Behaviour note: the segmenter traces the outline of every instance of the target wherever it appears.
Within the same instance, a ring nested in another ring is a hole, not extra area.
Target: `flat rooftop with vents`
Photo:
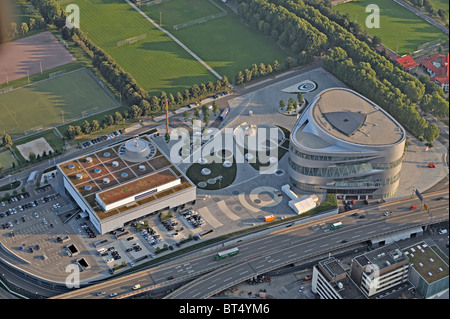
[[[63,174],[64,185],[66,189],[82,209],[88,213],[91,220],[101,234],[119,227],[126,222],[161,209],[175,207],[196,199],[196,188],[186,176],[175,167],[147,136],[137,137],[114,144],[92,153],[58,164],[58,169]]]

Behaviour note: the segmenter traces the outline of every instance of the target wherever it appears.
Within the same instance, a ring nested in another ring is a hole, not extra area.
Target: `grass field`
[[[100,0],[84,1],[78,0],[73,2],[80,6],[80,27],[94,43],[110,54],[118,65],[131,74],[140,86],[152,94],[158,94],[162,91],[173,93],[181,92],[190,87],[195,83],[199,84],[217,80],[217,78],[166,35],[160,31],[123,0],[112,0],[107,2]],[[146,33],[146,38],[135,43],[117,47],[117,42],[141,35]]]
[[[13,139],[24,135],[26,130],[32,129],[40,126],[44,129],[60,124],[64,121],[74,120],[82,116],[84,112],[88,112],[101,111],[119,104],[88,74],[86,70],[82,69],[71,73],[40,82],[0,95],[0,127],[2,132],[4,131],[10,135]]]
[[[380,8],[380,28],[376,28],[368,29],[365,24],[365,20],[368,14],[365,11],[367,6],[374,3],[372,0],[360,0],[337,5],[332,8],[342,13],[347,13],[351,21],[357,20],[362,26],[368,30],[369,35],[373,36],[377,35],[381,37],[382,43],[400,55],[408,54],[417,50],[419,46],[425,43],[440,39],[445,40],[447,35],[425,21],[408,10],[399,5],[392,0],[379,0],[375,2]]]
[[[0,148],[0,174],[0,175],[4,175],[1,172],[3,170],[5,170],[11,168],[14,161],[17,166],[17,162],[14,158],[10,150],[6,149],[3,147]]]
[[[237,15],[219,1],[214,1],[229,13],[226,16],[200,24],[194,25],[175,31],[173,25],[189,21],[222,11],[207,0],[194,0],[190,1],[178,0],[173,0],[149,7],[142,5],[141,10],[154,20],[159,22],[159,12],[161,12],[163,26],[194,52],[217,72],[222,75],[226,75],[231,81],[240,69],[250,68],[253,63],[258,64],[262,62],[266,64],[271,64],[277,59],[281,64],[289,54],[279,47],[276,42],[264,36],[261,32],[249,29],[240,22]]]
[[[93,42],[108,52],[123,69],[131,73],[137,82],[151,94],[158,94],[162,91],[173,93],[181,92],[195,84],[205,83],[209,81],[214,82],[218,79],[166,35],[161,32],[123,0],[112,0],[107,2],[100,0],[85,1],[77,0],[73,2],[79,5],[82,16],[81,28]],[[170,32],[221,75],[227,75],[231,81],[238,69],[250,68],[253,63],[272,63],[276,59],[282,62],[287,55],[271,40],[266,38],[257,31],[253,31],[242,25],[236,15],[222,5],[228,12],[227,16],[198,25],[175,31],[172,26],[222,11],[207,0],[173,0],[154,6],[141,5],[141,10],[159,24],[161,16],[163,27]],[[146,33],[146,38],[135,43],[117,47],[117,42]]]

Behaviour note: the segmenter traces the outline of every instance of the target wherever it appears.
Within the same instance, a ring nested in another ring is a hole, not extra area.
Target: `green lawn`
[[[217,78],[169,37],[160,31],[123,0],[104,1],[100,0],[85,1],[77,0],[75,4],[79,5],[81,14],[80,27],[94,43],[110,54],[117,64],[132,75],[140,86],[151,94],[158,95],[162,90],[170,93],[183,92],[185,88],[189,88],[195,83],[205,83],[211,80],[215,82]],[[146,38],[137,42],[117,47],[117,42],[138,36],[146,34]]]
[[[161,12],[163,26],[194,52],[217,72],[228,77],[232,81],[239,70],[250,68],[252,64],[266,63],[271,64],[277,59],[281,64],[289,54],[281,49],[272,39],[266,37],[259,31],[250,29],[241,23],[237,15],[219,1],[213,1],[228,12],[226,16],[200,24],[194,25],[174,31],[173,25],[203,17],[215,13],[222,12],[207,0],[193,0],[186,6],[187,0],[173,0],[154,6],[141,6],[141,10],[154,20],[159,22],[159,12]]]
[[[392,0],[379,0],[375,2],[370,0],[360,0],[337,5],[332,8],[342,13],[348,13],[351,21],[357,20],[363,27],[368,30],[369,35],[373,36],[377,35],[381,37],[382,43],[400,55],[408,54],[417,50],[419,46],[425,43],[440,39],[445,40],[448,36],[408,10],[399,5]],[[368,15],[365,11],[368,4],[378,4],[380,11],[380,28],[376,28],[368,29],[365,24],[365,20]]]
[[[25,130],[36,128],[42,125],[42,129],[48,128],[62,123],[63,117],[65,121],[76,119],[82,116],[83,112],[88,112],[101,111],[119,104],[87,73],[87,71],[83,69],[75,72],[32,84],[28,86],[0,95],[0,127],[14,139],[25,134]]]
[[[80,22],[81,28],[94,43],[111,55],[118,65],[133,76],[139,85],[153,95],[158,95],[162,91],[169,93],[181,92],[195,84],[206,83],[210,81],[215,82],[217,78],[166,35],[161,32],[123,0],[112,0],[108,1],[96,0],[88,1],[74,0],[83,14]],[[177,31],[173,30],[173,25],[189,21],[220,12],[222,11],[207,0],[174,0],[153,6],[141,5],[141,10],[159,24],[161,16],[163,27],[170,32],[221,75],[227,75],[231,81],[239,69],[250,68],[253,63],[272,63],[276,58],[282,63],[287,55],[276,43],[265,37],[258,31],[249,29],[240,22],[237,16],[219,1],[214,1],[229,13],[225,16],[199,25],[191,26]],[[117,42],[138,36],[146,33],[146,38],[130,44],[117,47]]]
[[[17,166],[17,162],[14,158],[10,150],[6,149],[3,147],[0,148],[0,174],[0,175],[4,175],[1,172],[3,170],[5,170],[11,168],[14,161]]]
[[[448,0],[430,0],[430,1],[434,7],[437,12],[440,9],[444,10],[447,14],[447,18],[449,14],[449,4]]]

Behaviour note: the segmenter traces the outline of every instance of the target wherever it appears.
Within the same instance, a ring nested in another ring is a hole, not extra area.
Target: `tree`
[[[94,132],[98,131],[100,129],[100,125],[98,121],[94,119],[91,123],[91,131]]]
[[[243,71],[239,71],[236,76],[236,84],[238,84],[239,85],[244,83],[244,76],[242,72]]]
[[[214,115],[217,115],[219,111],[219,108],[217,102],[214,100],[212,104],[213,110]]]
[[[119,112],[115,112],[114,117],[115,123],[117,124],[121,123],[122,119],[123,121],[123,117],[122,114]],[[142,109],[141,112],[142,114]]]
[[[282,98],[279,103],[279,107],[282,109],[284,109],[286,105],[285,106],[285,102]]]
[[[28,157],[29,161],[34,162],[36,160],[36,156],[35,153],[31,152],[30,152]]]
[[[280,66],[278,61],[276,60],[275,60],[272,66],[273,71],[277,72],[278,71],[279,71]]]
[[[22,35],[24,35],[28,33],[29,29],[28,25],[26,24],[28,23],[22,22],[21,27],[21,31]]]
[[[189,112],[188,111],[184,111],[183,115],[184,119],[184,120],[188,120],[189,116]]]
[[[381,41],[381,37],[377,36],[379,35],[374,35],[376,36],[373,36],[372,41],[372,45],[375,47],[381,44],[382,43]]]
[[[297,98],[299,104],[303,104],[304,103],[304,99],[302,93],[303,92],[298,92],[297,97]]]
[[[9,134],[6,133],[3,137],[2,141],[2,145],[7,148],[11,148],[12,144],[12,140]]]
[[[11,22],[9,28],[9,35],[12,39],[13,38],[18,34],[17,28],[17,24],[15,22]]]
[[[133,120],[134,119],[138,118],[141,114],[141,109],[136,105],[132,105],[130,111],[130,116]]]
[[[439,131],[440,133],[438,126],[435,124],[433,123],[429,125],[428,126],[424,131],[424,139],[431,143],[439,137]]]
[[[36,24],[36,20],[34,18],[30,18],[28,24],[29,29],[30,31],[33,30]]]
[[[66,130],[65,134],[64,134],[66,139],[68,140],[72,140],[76,135],[75,133],[75,129],[74,126],[70,125],[69,125]]]
[[[87,120],[85,120],[82,125],[82,132],[85,134],[89,134],[91,133],[91,129],[90,124]]]

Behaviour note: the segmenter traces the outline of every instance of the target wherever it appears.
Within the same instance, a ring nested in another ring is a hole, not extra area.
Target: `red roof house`
[[[403,66],[406,70],[409,70],[414,67],[420,65],[415,60],[408,55],[404,55],[396,60],[396,62]]]
[[[424,60],[420,62],[426,69],[430,76],[430,79],[442,87],[447,93],[449,89],[449,54],[445,55],[439,54],[435,54]]]

